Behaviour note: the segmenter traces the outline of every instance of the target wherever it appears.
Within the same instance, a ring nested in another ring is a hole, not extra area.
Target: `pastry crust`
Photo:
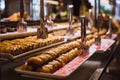
[[[64,40],[64,37],[56,36],[52,36],[45,39],[39,39],[35,36],[30,36],[25,38],[19,39],[15,39],[11,41],[10,40],[6,40],[2,42],[0,42],[0,49],[1,53],[5,53],[10,54],[14,56],[16,56],[17,55],[31,50],[45,46],[55,43],[59,42]]]
[[[44,64],[42,59],[41,59],[38,57],[32,57],[28,59],[27,64],[30,66],[35,67],[35,68],[40,66]]]
[[[80,55],[84,54],[89,47],[89,46],[93,44],[95,40],[93,37],[93,35],[91,35],[87,37],[87,42],[86,40],[87,45],[84,45],[81,47],[82,44],[81,39],[76,39],[78,40],[67,43],[63,44],[60,45],[47,50],[48,51],[41,52],[43,53],[39,55],[28,59],[27,62],[28,66],[32,66],[35,70],[33,71],[48,73],[52,73],[64,66],[66,64],[73,59],[78,55]]]
[[[38,72],[51,73],[55,72],[57,70],[66,64],[79,54],[79,53],[78,49],[74,49],[70,51],[64,54],[63,54],[56,59],[52,61],[47,64],[42,66],[42,67],[37,69]]]

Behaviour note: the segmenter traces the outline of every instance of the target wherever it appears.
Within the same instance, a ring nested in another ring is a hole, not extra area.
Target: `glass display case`
[[[119,25],[117,21],[115,22],[115,17],[106,13],[103,14],[104,11],[109,13],[109,10],[105,10],[101,7],[99,2],[104,0],[0,0],[0,56],[0,80],[57,80],[101,80],[102,75],[108,71],[110,67],[108,67],[111,62],[115,57],[115,55],[120,55],[119,51],[120,43],[120,36],[117,32],[112,32],[114,25],[119,29],[120,29]],[[26,31],[17,31],[19,26],[20,29],[24,27]],[[91,6],[90,2],[97,2],[99,3]],[[82,1],[84,4],[75,3],[78,1]],[[97,41],[97,35],[100,38]],[[119,9],[119,5],[117,5],[117,9]],[[99,41],[99,45],[95,44]],[[19,24],[21,20],[22,24]],[[96,11],[96,14],[93,12]],[[119,15],[118,11],[117,16]],[[119,4],[119,2],[116,3]],[[108,1],[110,0],[105,0]],[[111,8],[110,9],[111,12]]]

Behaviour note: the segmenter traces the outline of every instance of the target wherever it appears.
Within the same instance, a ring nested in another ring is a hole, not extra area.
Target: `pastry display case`
[[[119,38],[119,34],[116,32],[115,28],[119,28],[119,23],[114,19],[114,15],[111,13],[107,14],[101,10],[100,4],[102,0],[98,0],[98,2],[94,1],[94,5],[92,8],[92,3],[88,0],[85,1],[83,0],[76,2],[72,0],[69,1],[65,0],[12,0],[1,0],[2,8],[0,7],[0,74],[1,72],[0,79],[3,80],[59,80],[101,80],[101,76],[105,73],[109,65],[114,58],[118,51],[118,48],[120,44]],[[111,9],[113,10],[115,6]]]

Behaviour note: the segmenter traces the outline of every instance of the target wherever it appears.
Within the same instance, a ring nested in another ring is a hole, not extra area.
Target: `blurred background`
[[[44,15],[46,16],[48,12],[47,8],[48,4],[50,4],[52,9],[52,14],[54,17],[55,19],[55,15],[56,17],[58,11],[60,10],[59,7],[60,5],[61,7],[61,15],[63,16],[67,16],[67,10],[66,5],[69,4],[73,3],[74,5],[74,16],[79,16],[79,15],[80,6],[82,5],[81,2],[83,0],[45,0],[45,6],[44,4],[45,13]],[[3,18],[7,18],[9,17],[15,13],[19,12],[20,6],[17,4],[20,4],[20,1],[18,0],[0,0],[0,9],[1,19]],[[29,19],[34,20],[39,20],[40,18],[40,0],[24,0],[25,2],[25,10],[27,14],[28,17],[29,15]],[[101,10],[102,12],[108,14],[110,14],[112,11],[113,2],[114,2],[115,10],[115,19],[120,20],[120,0],[101,0],[101,6],[100,4]],[[88,7],[86,8],[90,8],[94,7],[94,0],[85,0],[85,5]]]

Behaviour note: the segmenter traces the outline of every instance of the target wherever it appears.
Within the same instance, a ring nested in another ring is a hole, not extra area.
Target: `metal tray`
[[[16,32],[18,31],[13,32],[9,32],[2,34],[0,34],[0,40],[12,39],[16,38],[29,36],[36,35],[37,31],[37,27],[39,27],[39,24],[38,26],[34,27],[36,26],[32,27],[28,27],[26,32]],[[69,28],[68,27],[68,25],[60,25],[58,24],[52,28],[48,28],[48,31],[49,33],[55,31],[65,29]],[[79,26],[75,25],[73,27],[75,28]]]
[[[0,58],[8,59],[11,60],[15,60],[16,59],[24,56],[38,51],[52,47],[60,44],[66,43],[67,41],[65,38],[64,41],[59,42],[55,43],[42,47],[32,50],[28,51],[18,55],[14,56],[10,54],[6,53],[0,53]]]
[[[68,41],[69,40],[71,40],[69,41],[77,39],[81,37],[81,31],[78,30],[78,31],[73,34],[74,35],[66,36]],[[92,34],[93,32],[89,30],[86,30],[86,34],[89,35],[87,34]]]
[[[99,45],[99,46],[95,44],[93,45],[92,45],[96,50],[98,52],[103,53],[109,49],[115,42],[115,40],[111,39],[101,39],[101,45]]]
[[[44,73],[40,72],[26,71],[21,69],[21,66],[16,68],[15,67],[15,71],[21,74],[22,76],[32,78],[37,78],[41,77],[45,78],[49,78],[62,79],[67,77],[72,73],[82,64],[95,53],[96,50],[92,47],[90,47],[88,51],[88,53],[87,51],[84,55],[80,55],[76,57],[71,61],[61,68],[55,72],[53,73]]]

